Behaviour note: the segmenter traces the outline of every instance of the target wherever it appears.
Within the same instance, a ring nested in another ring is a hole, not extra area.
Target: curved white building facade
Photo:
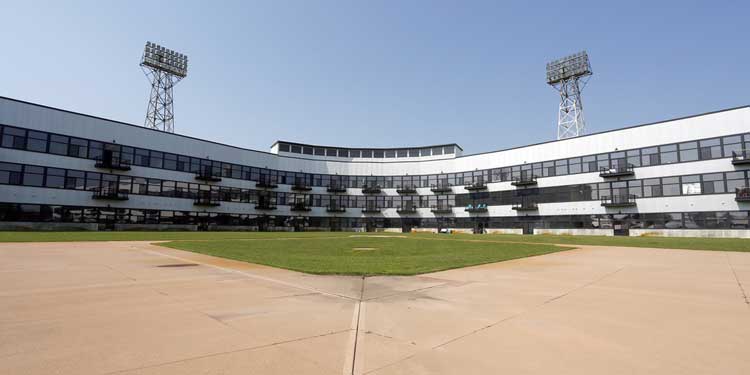
[[[392,149],[332,147],[277,141],[268,152],[250,150],[0,97],[0,224],[3,228],[228,229],[271,230],[433,230],[448,229],[476,232],[638,234],[748,236],[749,185],[750,107],[742,107],[574,138],[467,156],[457,144]]]

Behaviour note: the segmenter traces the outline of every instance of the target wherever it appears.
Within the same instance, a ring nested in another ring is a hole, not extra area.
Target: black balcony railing
[[[95,167],[97,168],[115,170],[123,171],[127,171],[131,170],[131,161],[123,159],[113,156],[108,157],[106,156],[100,156],[95,158]]]
[[[636,196],[632,194],[623,194],[625,195],[601,196],[601,206],[608,207],[628,207],[636,205]]]
[[[411,205],[404,205],[406,206],[402,206],[397,209],[397,213],[402,214],[410,214],[415,213],[417,212],[417,208],[415,206]]]
[[[346,186],[344,186],[336,184],[332,184],[328,186],[326,190],[330,193],[345,193],[347,190]]]
[[[362,189],[362,193],[365,194],[377,194],[381,192],[381,187],[378,185],[363,185]]]
[[[733,151],[732,154],[732,164],[737,165],[739,165],[750,164],[750,150],[742,149],[744,150],[737,151]]]
[[[512,205],[512,209],[518,211],[534,211],[538,210],[538,206],[536,202],[528,201],[520,201],[522,202],[517,202]]]
[[[417,192],[416,186],[411,185],[407,186],[397,187],[397,193],[400,194],[416,194]]]
[[[631,176],[634,175],[634,165],[630,164],[625,165],[618,165],[610,167],[601,167],[599,171],[600,171],[600,177],[610,178],[611,177]]]
[[[256,183],[256,187],[259,188],[276,188],[279,186],[278,185],[275,180],[268,177],[261,177]]]
[[[312,190],[312,188],[310,184],[306,182],[304,178],[295,178],[294,182],[291,188],[292,190],[297,191],[308,191]]]
[[[470,204],[465,207],[465,211],[471,213],[481,213],[488,212],[488,209],[486,204],[479,203],[479,204],[474,205]]]
[[[431,212],[437,214],[448,214],[452,213],[452,210],[453,206],[449,205],[437,205],[431,207]]]
[[[373,205],[369,205],[362,209],[363,214],[364,213],[379,213],[381,212],[381,208]]]
[[[256,204],[255,209],[258,210],[276,210],[277,208],[278,207],[274,204],[267,202],[260,202]]]
[[[312,208],[308,205],[307,204],[298,202],[299,203],[294,203],[290,208],[291,211],[304,212],[312,210],[310,209]]]
[[[484,182],[480,181],[477,181],[465,186],[465,189],[471,191],[487,190],[487,186]]]
[[[212,167],[201,167],[195,176],[195,180],[210,182],[216,182],[221,181],[219,170],[215,171]]]
[[[194,205],[199,206],[220,206],[220,198],[218,194],[211,193],[205,192],[206,193],[200,192],[195,196],[194,201]]]
[[[341,205],[333,204],[329,205],[328,204],[326,211],[330,213],[343,212],[347,211],[346,210],[346,207]]]
[[[516,186],[523,186],[536,185],[537,183],[537,176],[533,175],[529,175],[523,174],[520,176],[514,177],[511,183],[511,185]]]
[[[100,187],[96,187],[92,189],[92,198],[100,200],[117,200],[122,201],[129,199],[128,193],[129,194],[128,190],[122,189],[118,189],[115,187],[111,187],[104,186]]]
[[[447,184],[440,184],[436,185],[432,185],[430,190],[434,193],[449,193],[453,190],[452,189],[451,185]]]
[[[738,188],[736,189],[736,193],[735,200],[738,202],[750,202],[750,187],[741,187],[743,188]]]

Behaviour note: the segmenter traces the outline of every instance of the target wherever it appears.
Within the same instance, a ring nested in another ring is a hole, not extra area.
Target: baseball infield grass
[[[347,237],[327,238],[314,237],[291,239],[220,240],[212,241],[177,241],[159,244],[162,246],[220,257],[314,274],[360,275],[412,275],[546,254],[572,248],[545,244],[527,244],[492,242],[474,242],[457,240],[435,241],[413,236],[359,236],[351,234]]]

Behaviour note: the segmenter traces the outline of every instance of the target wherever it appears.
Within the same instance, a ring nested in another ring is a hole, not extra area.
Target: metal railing
[[[732,152],[732,163],[735,164],[750,164],[750,150],[744,149],[743,150],[735,151]]]
[[[101,186],[99,187],[95,187],[91,189],[92,193],[92,199],[118,200],[129,200],[129,191],[125,189],[119,189],[115,187],[111,186]]]
[[[601,205],[607,207],[619,207],[632,206],[636,205],[636,195],[632,194],[619,194],[621,195],[605,196],[601,196]]]
[[[123,159],[119,157],[113,156],[109,158],[106,158],[102,156],[95,157],[95,167],[97,168],[118,170],[127,171],[131,169],[131,160]]]
[[[599,171],[601,177],[612,177],[630,175],[634,174],[634,164],[628,164],[626,165],[618,165],[610,167],[600,167]]]

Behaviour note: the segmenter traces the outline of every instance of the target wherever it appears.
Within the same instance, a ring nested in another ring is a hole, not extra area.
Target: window
[[[5,126],[2,139],[2,147],[12,148],[19,149],[26,149],[26,131],[22,129],[14,128]]]
[[[332,157],[336,157],[337,155],[337,151],[338,150],[329,148],[330,149],[326,149],[326,156]]]
[[[62,155],[68,155],[68,147],[69,137],[56,135],[50,135],[49,152],[53,154]]]
[[[408,155],[408,150],[403,150],[397,150],[397,157],[401,158],[409,156]]]
[[[455,147],[453,146],[445,146],[444,149],[444,153],[447,154],[454,154],[455,152]]]
[[[279,151],[284,152],[290,152],[290,146],[289,144],[281,143],[279,145]]]
[[[372,150],[362,150],[361,153],[361,157],[364,158],[372,158]]]
[[[659,158],[658,147],[652,147],[650,148],[646,148],[641,150],[641,163],[643,166],[647,166],[660,164]]]
[[[20,185],[22,176],[21,172],[22,170],[22,166],[17,164],[5,163],[0,162],[0,184]]]
[[[419,149],[412,149],[408,150],[409,153],[409,157],[418,157],[420,156],[420,152]]]
[[[394,158],[396,155],[396,151],[394,150],[386,150],[385,156],[387,157],[385,158]]]
[[[349,157],[349,150],[345,149],[338,149],[338,157]]]
[[[374,150],[374,157],[377,158],[383,158],[384,156],[384,151],[382,150]]]
[[[149,161],[149,152],[148,150],[140,149],[136,149],[135,152],[134,164],[140,166],[149,166],[150,162]]]
[[[668,178],[662,178],[662,190],[663,196],[676,196],[680,195],[680,186],[679,177],[672,177]]]
[[[313,148],[311,147],[305,146],[302,148],[303,154],[309,155],[313,155]]]
[[[68,189],[82,190],[85,189],[85,172],[79,171],[71,171],[73,170],[67,172],[67,175],[65,181],[65,188]]]
[[[669,145],[665,146],[659,146],[660,152],[659,157],[661,164],[669,164],[678,162],[677,149],[677,145]]]
[[[699,157],[697,147],[697,142],[687,142],[679,145],[680,153],[680,161],[684,162],[691,161],[696,161]]]
[[[24,170],[23,181],[24,186],[36,186],[40,187],[43,186],[44,178],[44,167],[32,166],[24,166]]]
[[[294,153],[301,153],[301,146],[297,145],[292,145],[291,148],[291,152]]]
[[[315,149],[314,147],[314,155],[317,156],[326,156],[326,152],[324,148],[320,148],[316,147]]]
[[[47,133],[40,132],[36,131],[28,131],[28,135],[27,140],[26,149],[30,151],[42,152],[46,152],[47,146]]]
[[[432,155],[441,155],[443,154],[443,150],[442,147],[433,147],[432,150]]]
[[[725,193],[723,173],[715,173],[713,174],[707,174],[702,176],[702,190],[703,194]]]
[[[700,181],[700,175],[695,175],[693,176],[686,176],[682,177],[682,195],[694,195],[701,194],[702,191]]]
[[[643,197],[658,197],[662,196],[662,189],[660,179],[655,178],[653,179],[649,179],[643,180]]]
[[[45,186],[52,188],[65,188],[65,170],[56,168],[47,168],[47,172]]]

